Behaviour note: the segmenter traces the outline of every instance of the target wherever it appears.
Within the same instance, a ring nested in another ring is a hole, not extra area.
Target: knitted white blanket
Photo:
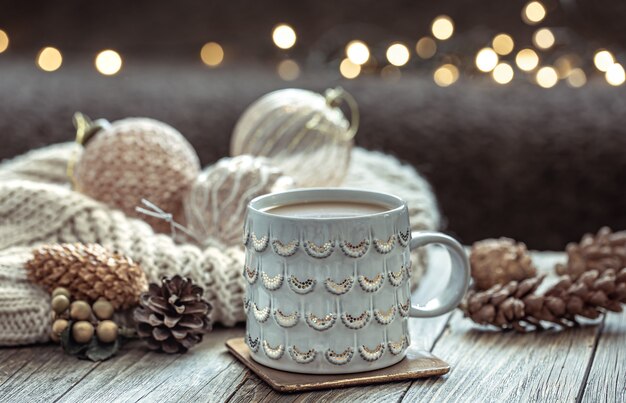
[[[177,273],[188,276],[205,288],[205,296],[213,305],[212,320],[230,326],[243,319],[242,297],[244,289],[243,278],[240,274],[243,263],[243,250],[238,247],[229,248],[209,247],[203,250],[193,245],[176,244],[168,235],[156,234],[144,221],[128,218],[123,214],[70,189],[65,173],[67,162],[76,146],[71,143],[64,143],[33,151],[0,165],[0,345],[14,345],[48,341],[50,310],[49,294],[27,281],[23,263],[30,258],[33,247],[45,243],[76,242],[95,242],[120,251],[140,263],[150,281],[156,281],[162,276]],[[410,167],[402,165],[393,157],[356,148],[353,152],[351,165],[344,186],[365,188],[393,193],[405,199],[409,206],[413,230],[437,229],[440,219],[435,199],[427,182]],[[417,273],[423,269],[425,256],[422,252],[417,258]]]

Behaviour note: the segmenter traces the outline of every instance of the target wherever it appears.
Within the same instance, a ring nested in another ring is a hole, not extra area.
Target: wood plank
[[[237,386],[235,382],[238,373],[241,378],[245,369],[235,367],[230,371],[225,371],[229,365],[234,364],[234,358],[225,351],[224,343],[227,338],[243,335],[243,328],[231,329],[218,328],[201,344],[187,353],[173,355],[148,351],[139,340],[128,344],[119,356],[101,363],[97,370],[89,374],[79,383],[65,393],[59,401],[84,401],[85,399],[97,401],[190,401],[203,390],[208,394],[210,400],[215,397],[216,390],[223,395],[229,393],[228,380],[233,382],[231,394]],[[224,373],[230,373],[231,377],[227,379],[223,378]]]
[[[74,357],[64,354],[60,346],[51,344],[24,348],[17,356],[13,356],[14,362],[12,366],[18,365],[19,360],[21,364],[16,372],[0,386],[0,395],[4,401],[30,401],[34,399],[40,401],[51,401],[61,396],[70,388],[96,367],[97,363],[79,360]]]
[[[605,318],[604,325],[600,332],[599,340],[597,344],[596,353],[591,367],[586,385],[583,389],[581,398],[582,402],[626,402],[626,312],[620,313],[608,313]]]

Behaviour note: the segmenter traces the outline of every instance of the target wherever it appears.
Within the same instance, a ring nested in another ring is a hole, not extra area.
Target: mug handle
[[[430,300],[424,305],[420,306],[412,303],[409,313],[410,317],[422,318],[438,316],[450,311],[454,309],[461,301],[467,291],[470,280],[470,265],[466,254],[460,243],[450,236],[436,232],[420,231],[418,232],[413,232],[409,248],[412,249],[434,243],[440,244],[446,247],[450,255],[451,261],[451,270],[450,277],[446,286],[440,295]]]

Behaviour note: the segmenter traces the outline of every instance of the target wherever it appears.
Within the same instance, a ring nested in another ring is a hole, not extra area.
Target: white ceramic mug
[[[407,205],[401,198],[388,194],[353,189],[319,188],[295,190],[258,197],[249,203],[244,226],[244,243],[246,247],[246,260],[243,274],[248,284],[244,305],[247,319],[246,340],[254,360],[266,366],[285,371],[314,374],[349,373],[373,370],[392,365],[403,359],[410,342],[407,318],[438,316],[455,308],[467,290],[470,276],[469,262],[462,246],[450,236],[434,232],[411,232]],[[411,269],[410,250],[431,243],[443,244],[450,253],[452,268],[449,282],[441,294],[422,306],[411,304],[410,283]],[[379,213],[336,218],[287,216],[275,214],[266,210],[280,206],[312,202],[334,202],[371,203],[382,207]]]

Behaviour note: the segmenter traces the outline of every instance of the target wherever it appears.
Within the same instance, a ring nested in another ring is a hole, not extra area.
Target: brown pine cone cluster
[[[475,287],[481,290],[485,290],[497,284],[506,284],[512,281],[519,281],[536,276],[537,271],[532,261],[525,244],[508,238],[501,238],[497,239],[488,239],[474,243],[472,247],[470,256],[471,272]]]
[[[591,270],[595,270],[602,272],[608,269],[620,269],[626,266],[626,231],[622,231],[613,233],[609,227],[603,227],[596,235],[590,234],[585,234],[579,243],[572,243],[567,246],[566,250],[568,257],[568,261],[566,265],[558,265],[556,270],[559,275],[569,274],[572,278],[577,278],[586,271]]]
[[[140,266],[127,257],[120,254],[111,252],[99,244],[77,244],[57,244],[41,246],[33,252],[33,257],[26,264],[29,280],[44,287],[51,292],[58,287],[65,287],[74,298],[92,303],[101,298],[107,299],[113,306],[115,310],[127,309],[136,305],[140,295],[147,287],[147,281],[144,273]]]
[[[551,287],[543,295],[536,292],[544,277],[534,277],[519,282],[513,281],[505,285],[498,284],[485,291],[470,290],[461,306],[466,316],[475,322],[484,325],[492,325],[502,329],[513,329],[523,332],[533,327],[541,327],[541,321],[551,322],[566,327],[575,325],[577,316],[595,319],[602,313],[608,311],[621,312],[622,304],[626,303],[626,267],[619,270],[607,269],[602,272],[595,270],[587,271],[574,280],[569,276],[563,276],[558,283]]]
[[[203,335],[211,330],[211,323],[209,315],[212,308],[209,302],[202,298],[203,289],[195,284],[189,279],[177,275],[171,278],[163,278],[161,286],[151,283],[148,292],[141,295],[140,304],[134,311],[138,336],[145,340],[150,349],[163,351],[167,353],[183,353],[196,344],[202,341]]]

